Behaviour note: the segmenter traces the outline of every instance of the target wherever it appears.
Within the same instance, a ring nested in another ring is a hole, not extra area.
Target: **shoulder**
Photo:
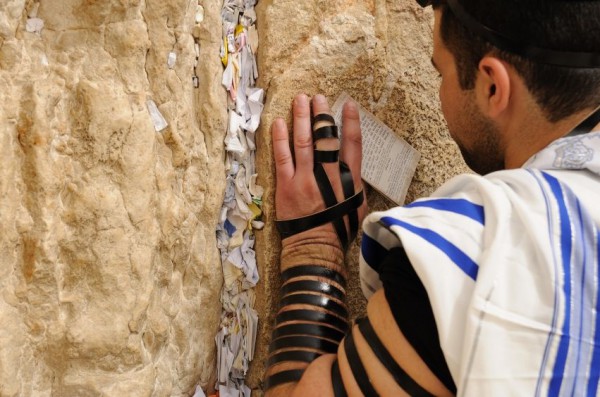
[[[493,173],[486,176],[471,174],[465,174],[452,178],[433,193],[430,197],[419,199],[406,205],[370,214],[365,220],[363,228],[368,237],[376,239],[385,245],[393,243],[393,234],[398,238],[398,233],[389,233],[394,230],[405,229],[414,232],[423,227],[439,233],[483,233],[484,229],[492,229],[498,226],[497,219],[509,216],[512,211],[520,211],[522,207],[543,206],[543,196],[540,186],[539,176],[528,170],[518,169]]]

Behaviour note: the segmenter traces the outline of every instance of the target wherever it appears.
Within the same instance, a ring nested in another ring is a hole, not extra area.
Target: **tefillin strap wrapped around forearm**
[[[323,266],[313,265],[300,265],[288,269],[282,273],[283,282],[281,306],[283,310],[276,316],[276,326],[270,348],[269,367],[286,362],[294,362],[309,363],[323,354],[336,352],[340,343],[349,327],[347,309],[343,303],[345,296],[344,288],[346,284],[345,277],[338,272]],[[284,383],[299,381],[304,370],[286,370],[274,374],[268,377],[266,384],[267,389]],[[302,308],[291,308],[300,304]]]

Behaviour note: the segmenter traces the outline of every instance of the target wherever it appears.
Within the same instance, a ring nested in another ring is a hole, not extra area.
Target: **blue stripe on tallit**
[[[560,336],[558,350],[553,369],[553,374],[549,384],[548,396],[558,396],[560,392],[563,380],[569,347],[569,328],[571,320],[571,265],[572,243],[572,234],[571,225],[561,186],[557,179],[547,173],[542,173],[543,177],[548,183],[558,205],[559,213],[560,239],[561,260],[563,272],[563,291],[565,300],[564,305],[564,318]]]
[[[595,396],[598,388],[598,368],[600,364],[600,352],[598,346],[600,335],[600,316],[593,317],[600,309],[600,298],[597,282],[600,271],[598,267],[600,251],[598,229],[573,192],[554,177],[542,172],[541,174],[550,188],[558,213],[557,219],[551,214],[556,214],[550,205],[545,187],[540,183],[548,210],[549,233],[551,244],[555,247],[555,232],[553,219],[556,219],[560,230],[558,252],[561,258],[562,267],[561,272],[555,265],[555,298],[554,311],[551,329],[545,351],[536,392],[539,396],[541,382],[544,378],[549,354],[558,334],[558,343],[554,365],[548,391],[549,396]],[[565,315],[559,331],[556,322],[558,309],[563,309]],[[556,294],[559,290],[556,280],[563,283],[562,291],[563,302],[558,303]],[[536,173],[529,171],[538,179]]]
[[[544,174],[558,202],[561,228],[561,250],[563,261],[565,304],[565,317],[550,385],[549,395],[584,395],[586,386],[590,388],[589,380],[585,380],[591,375],[593,358],[595,326],[593,312],[597,304],[598,288],[597,281],[594,277],[594,270],[597,266],[596,240],[597,228],[571,189],[561,184],[551,176]],[[565,234],[567,227],[571,234]]]
[[[546,375],[544,375],[550,353],[551,343],[554,335],[556,335],[556,329],[558,306],[558,277],[554,278],[553,311],[551,325],[544,352],[536,386],[535,396],[539,396],[541,391],[542,382]],[[554,247],[553,241],[554,231],[553,213],[548,192],[539,176],[539,173],[532,170],[527,170],[535,179],[539,186],[543,196],[547,210],[547,219],[549,240],[552,248]],[[556,276],[558,273],[557,254],[556,250],[552,249],[553,267],[554,273]]]
[[[418,227],[392,217],[383,217],[380,221],[387,227],[398,226],[413,233],[428,242],[436,248],[440,250],[464,272],[468,276],[472,279],[476,280],[479,267],[475,261],[474,261],[458,247],[437,233],[429,229]]]
[[[575,224],[575,259],[573,271],[573,277],[575,289],[573,319],[571,323],[571,335],[576,337],[571,338],[571,347],[576,350],[568,356],[567,369],[571,368],[574,375],[569,377],[571,387],[562,386],[569,395],[583,396],[585,392],[587,375],[591,362],[591,354],[593,343],[593,314],[596,291],[594,280],[595,254],[595,240],[596,228],[591,218],[572,191],[567,186],[565,188],[568,207],[573,209]]]
[[[587,388],[587,397],[593,397],[597,396],[598,384],[600,380],[600,296],[597,292],[596,297],[596,311],[595,309],[596,316],[595,320],[594,345],[592,355],[591,365]],[[596,232],[596,268],[595,266],[596,274],[596,280],[600,280],[600,235]]]
[[[361,246],[361,253],[365,261],[371,268],[377,272],[379,272],[379,266],[383,261],[388,254],[389,251],[379,243],[379,242],[372,238],[365,232],[362,237]]]
[[[485,224],[485,220],[484,207],[480,205],[472,203],[472,202],[465,199],[452,199],[445,198],[441,199],[432,199],[417,201],[405,206],[405,208],[414,208],[421,207],[450,212],[465,216],[483,225]]]

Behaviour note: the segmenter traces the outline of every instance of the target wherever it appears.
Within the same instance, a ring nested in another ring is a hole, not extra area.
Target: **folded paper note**
[[[347,93],[343,92],[337,99],[332,107],[332,112],[337,124],[342,127],[342,110],[344,103],[351,100],[358,104],[361,122],[363,153],[361,175],[364,181],[397,204],[403,205],[408,188],[413,177],[421,154],[381,121],[350,97]]]

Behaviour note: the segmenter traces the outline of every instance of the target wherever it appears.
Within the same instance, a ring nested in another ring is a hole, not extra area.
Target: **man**
[[[497,396],[530,395],[597,396],[600,367],[599,231],[600,167],[600,1],[450,0],[419,3],[435,7],[433,64],[441,75],[440,99],[448,127],[468,165],[480,175],[462,175],[450,181],[426,199],[365,218],[361,252],[361,283],[368,298],[367,318],[349,327],[343,299],[346,272],[343,266],[344,250],[366,212],[360,181],[361,152],[359,114],[354,104],[345,104],[340,162],[336,153],[337,136],[325,98],[317,94],[310,103],[305,95],[296,96],[293,107],[293,157],[289,149],[287,128],[281,118],[273,123],[272,130],[277,177],[276,208],[282,239],[282,300],[273,335],[266,380],[267,396],[452,395]]]

